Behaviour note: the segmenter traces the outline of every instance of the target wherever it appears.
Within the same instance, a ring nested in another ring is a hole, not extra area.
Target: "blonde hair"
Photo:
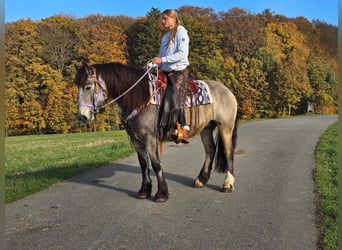
[[[180,24],[180,23],[177,12],[175,10],[171,9],[166,9],[166,10],[162,12],[162,16],[165,15],[169,17],[175,18],[176,20],[175,26],[170,30],[171,34],[170,35],[167,43],[169,47],[170,42],[175,38],[178,27]]]

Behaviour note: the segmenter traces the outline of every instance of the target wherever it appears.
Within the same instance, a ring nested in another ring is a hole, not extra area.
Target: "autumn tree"
[[[258,118],[264,115],[265,109],[264,105],[268,100],[268,96],[266,92],[268,84],[265,80],[265,75],[262,69],[263,65],[261,61],[256,58],[246,58],[238,64],[235,68],[235,76],[238,83],[238,90],[236,93],[239,105],[240,117],[244,119]]]
[[[88,59],[90,63],[94,63],[117,62],[126,63],[127,59],[127,50],[126,37],[122,29],[116,25],[115,25],[108,19],[102,19],[97,22],[90,25],[87,28],[89,43],[87,50],[88,50]]]
[[[318,20],[313,20],[313,24],[319,31],[318,35],[320,43],[324,51],[332,58],[337,59],[338,53],[338,39],[337,41],[338,33],[338,29],[337,27],[322,21]]]
[[[189,57],[191,70],[196,74],[198,78],[205,79],[214,79],[219,80],[222,76],[223,59],[220,48],[222,35],[218,34],[213,24],[212,9],[204,9],[197,15],[192,15],[193,9],[188,7],[187,8],[183,7],[179,11],[181,21],[188,31],[190,39],[190,46]],[[198,10],[202,8],[194,8]]]
[[[265,35],[265,44],[260,50],[266,50],[272,53],[277,63],[277,75],[274,84],[276,85],[277,91],[276,95],[277,101],[275,108],[278,115],[283,116],[287,114],[290,115],[293,111],[297,111],[301,112],[298,107],[302,101],[306,101],[311,96],[312,92],[307,74],[307,63],[310,53],[310,49],[306,46],[304,34],[300,33],[294,23],[269,23],[263,31]]]
[[[232,57],[228,57],[224,59],[223,66],[223,72],[224,72],[222,80],[223,84],[227,87],[234,93],[238,93],[239,89],[239,83],[236,77],[236,76],[235,72],[238,64],[235,61]]]
[[[37,42],[41,44],[41,50],[39,51],[39,55],[44,61],[44,63],[51,65],[52,68],[56,70],[62,75],[67,76],[69,75],[67,69],[74,63],[73,59],[77,58],[75,53],[76,49],[79,44],[79,27],[76,22],[74,18],[60,15],[56,15],[42,20],[38,23],[37,32]]]
[[[272,52],[265,50],[258,50],[255,55],[256,58],[262,63],[262,67],[261,68],[265,76],[265,80],[267,83],[267,89],[264,94],[265,98],[262,105],[263,105],[264,109],[264,117],[273,117],[277,115],[276,110],[277,105],[279,96],[278,95],[277,75],[278,73],[278,65],[276,61]]]
[[[111,20],[113,24],[123,29],[127,36],[129,30],[131,26],[135,24],[137,20],[135,19],[137,18],[130,17],[126,15],[116,15],[118,16],[114,16],[110,17]]]
[[[144,66],[148,60],[155,56],[159,53],[160,40],[162,31],[161,22],[160,24],[161,17],[161,13],[159,9],[155,8],[151,8],[146,17],[138,19],[134,25],[132,25],[128,31],[128,35],[127,39],[129,56],[129,64],[137,66]]]
[[[186,5],[184,5],[179,8],[178,8],[177,12],[181,15],[186,15],[191,16],[195,18],[207,17],[209,22],[211,23],[215,23],[217,20],[218,16],[214,11],[212,8],[205,8],[194,6]]]
[[[36,115],[40,115],[41,111],[38,104],[34,99],[30,105],[28,105],[30,98],[27,89],[30,85],[29,76],[31,74],[29,66],[36,63],[41,63],[41,59],[35,53],[40,49],[40,45],[36,41],[37,29],[37,25],[35,21],[22,19],[16,22],[6,24],[5,29],[5,34],[6,38],[5,43],[5,68],[6,72],[5,77],[5,99],[6,121],[6,131],[8,135],[12,135],[29,133],[32,127],[29,121],[30,115],[34,115],[34,119],[36,119]]]
[[[60,71],[52,68],[53,62],[46,64],[46,58],[40,58],[40,52],[44,50],[40,38],[39,28],[37,24],[29,20],[22,20],[14,23],[8,24],[6,44],[7,70],[6,106],[7,114],[7,132],[9,135],[14,134],[34,134],[47,132],[51,133],[68,132],[70,128],[67,124],[65,116],[69,111],[66,107],[62,97],[66,91],[65,86],[66,84]],[[55,105],[51,107],[53,101]]]
[[[315,112],[324,114],[331,113],[335,113],[337,109],[335,109],[337,102],[337,78],[335,72],[327,65],[319,61],[314,61],[309,64],[308,74],[309,74],[310,83],[313,89],[313,94],[310,100],[315,103]]]
[[[32,71],[36,73],[36,77],[35,81],[40,84],[37,90],[39,95],[39,102],[43,111],[42,117],[44,118],[45,128],[40,132],[49,133],[67,133],[70,129],[70,125],[67,121],[67,114],[71,111],[68,109],[67,102],[68,100],[64,97],[66,89],[66,83],[63,79],[62,75],[57,71],[53,69],[48,65],[37,65]]]
[[[221,43],[222,53],[223,57],[232,57],[238,62],[244,58],[253,56],[258,48],[262,46],[263,42],[263,37],[260,33],[261,28],[263,28],[264,24],[263,20],[253,15],[247,10],[236,8],[232,8],[227,12],[220,12],[220,16],[221,20],[218,24],[218,29],[221,34],[223,34],[222,45]]]

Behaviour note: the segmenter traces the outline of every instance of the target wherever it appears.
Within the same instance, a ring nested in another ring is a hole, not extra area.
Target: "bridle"
[[[147,69],[145,73],[129,88],[123,93],[114,99],[107,103],[101,106],[99,106],[99,102],[100,102],[102,98],[106,101],[108,97],[108,91],[105,82],[102,78],[97,76],[96,72],[96,68],[92,66],[89,67],[93,70],[94,86],[95,90],[94,92],[93,103],[85,103],[81,102],[80,101],[79,106],[89,107],[93,109],[92,113],[97,113],[103,108],[115,102],[121,98],[125,95],[131,90],[148,74],[149,74],[150,81],[153,78],[150,72],[153,68],[156,68],[157,73],[158,71],[158,65],[153,63],[149,61],[146,67]]]
[[[108,97],[108,93],[106,85],[103,79],[102,78],[97,76],[95,67],[91,66],[93,73],[92,77],[94,78],[94,87],[95,89],[93,99],[93,103],[86,103],[80,102],[79,106],[89,107],[94,109],[93,113],[98,113],[102,107],[101,105],[99,108],[99,103],[101,100],[102,99],[106,100]]]

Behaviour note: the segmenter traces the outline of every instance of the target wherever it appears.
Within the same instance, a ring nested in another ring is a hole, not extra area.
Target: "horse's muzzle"
[[[79,110],[77,115],[78,119],[79,120],[83,122],[88,123],[92,122],[94,119],[94,112],[93,114],[92,110],[85,108],[80,108],[80,110]]]
[[[89,121],[87,116],[83,115],[79,113],[78,114],[78,119],[83,122],[87,123]]]

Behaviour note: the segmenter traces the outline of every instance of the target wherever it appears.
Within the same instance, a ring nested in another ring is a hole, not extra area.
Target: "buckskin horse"
[[[78,118],[83,121],[89,123],[93,121],[98,110],[114,101],[118,104],[121,110],[121,116],[132,145],[137,153],[142,175],[142,183],[137,195],[137,199],[146,199],[151,196],[152,188],[152,181],[150,177],[150,167],[155,171],[158,187],[155,197],[155,202],[166,202],[169,197],[168,186],[162,170],[160,152],[159,130],[157,125],[159,106],[150,102],[152,94],[150,84],[151,80],[147,72],[152,68],[144,67],[135,67],[119,63],[106,63],[89,65],[84,63],[77,71],[74,82],[78,87],[79,102],[78,109]],[[224,84],[211,80],[204,80],[211,98],[210,103],[191,107],[185,109],[186,120],[190,122],[190,137],[199,134],[205,150],[205,160],[198,176],[194,181],[193,187],[198,188],[204,187],[208,181],[213,167],[220,173],[224,173],[225,177],[222,192],[230,192],[234,190],[233,160],[237,134],[237,102],[235,96]]]

